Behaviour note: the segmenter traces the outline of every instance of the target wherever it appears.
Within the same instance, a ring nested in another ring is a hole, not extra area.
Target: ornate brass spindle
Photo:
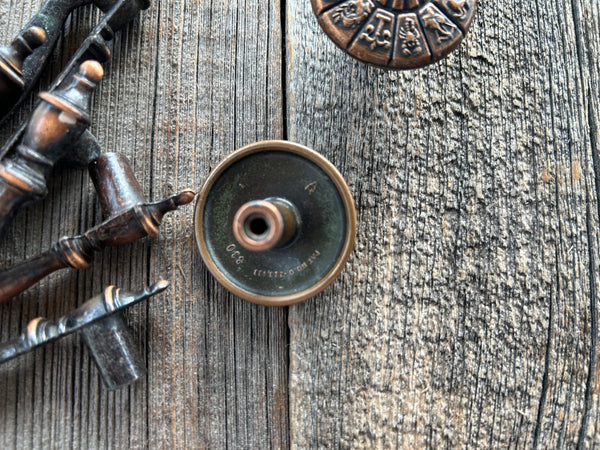
[[[46,181],[53,167],[72,147],[89,125],[88,109],[92,91],[103,76],[102,66],[97,61],[86,61],[81,65],[77,74],[67,80],[64,87],[51,93],[46,92],[39,95],[42,101],[31,117],[20,144],[14,154],[0,161],[0,237],[17,211],[23,204],[44,197],[47,192]]]
[[[119,324],[122,310],[167,289],[168,282],[163,280],[147,288],[135,293],[125,292],[113,286],[107,287],[102,294],[96,296],[89,300],[69,314],[54,320],[39,318],[32,320],[20,336],[8,342],[0,344],[0,364],[55,340],[80,330],[109,389],[114,389],[125,385],[138,378],[143,367],[128,358],[133,347],[126,329],[122,330],[114,329],[112,334],[101,335],[95,334],[96,340],[92,341],[86,338],[86,330],[97,329],[100,323],[109,324]],[[124,337],[124,341],[116,339],[104,339],[105,337],[114,338]]]
[[[156,236],[164,214],[192,201],[194,197],[194,191],[186,190],[160,201],[151,203],[147,202],[127,160],[124,156],[114,153],[107,153],[90,162],[90,173],[98,194],[103,211],[107,217],[104,222],[81,235],[73,237],[63,237],[48,251],[0,273],[0,303],[6,301],[54,271],[68,267],[84,269],[90,266],[94,251],[100,251],[106,247],[129,243],[145,236]],[[144,359],[137,351],[126,323],[121,314],[115,314],[85,328],[82,332],[82,336],[93,356],[108,386],[114,389],[131,383],[141,377],[145,372]]]
[[[90,165],[90,171],[98,192],[101,203],[108,218],[102,223],[80,235],[72,237],[63,237],[47,252],[0,272],[0,303],[7,301],[47,275],[59,269],[70,267],[77,269],[84,269],[90,266],[94,252],[102,250],[107,247],[126,244],[147,236],[156,236],[163,217],[166,213],[191,202],[196,194],[188,189],[156,202],[146,202],[139,186],[126,159],[121,154],[107,153],[94,160]]]
[[[148,8],[150,4],[148,0],[47,0],[33,17],[24,27],[13,44],[25,37],[26,46],[30,49],[21,49],[19,57],[20,61],[18,70],[19,82],[0,83],[0,94],[2,101],[0,108],[0,120],[17,104],[24,99],[39,78],[51,55],[58,38],[62,32],[64,23],[69,14],[75,9],[88,4],[93,4],[107,14],[90,35],[91,39],[86,39],[78,52],[79,56],[86,52],[86,58],[90,58],[88,49],[92,51],[92,58],[102,60],[102,55],[93,49],[102,29],[102,37],[104,41],[112,39],[113,33],[121,28],[138,14],[140,10]],[[77,65],[84,61],[78,57],[73,61]],[[107,53],[102,49],[101,53]]]

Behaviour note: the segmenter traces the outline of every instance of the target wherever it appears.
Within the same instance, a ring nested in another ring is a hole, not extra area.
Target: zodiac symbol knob
[[[313,9],[322,28],[337,45],[353,57],[372,65],[392,69],[409,69],[422,67],[440,60],[446,56],[457,47],[466,35],[472,20],[477,0],[312,0]]]

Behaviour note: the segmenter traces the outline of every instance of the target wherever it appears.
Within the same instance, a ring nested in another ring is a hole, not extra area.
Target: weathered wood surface
[[[166,217],[160,237],[100,254],[87,272],[59,272],[0,308],[0,340],[11,338],[34,316],[59,316],[111,283],[132,288],[165,276],[172,284],[169,293],[131,310],[129,317],[147,357],[148,378],[121,392],[107,392],[85,350],[75,338],[54,344],[0,368],[0,448],[294,447],[592,447],[600,445],[598,334],[600,176],[598,121],[600,8],[597,1],[481,0],[471,33],[457,52],[433,67],[406,73],[389,73],[365,66],[338,51],[320,30],[307,2],[178,2],[159,0],[115,40],[114,56],[94,102],[93,131],[108,151],[121,151],[130,158],[148,197],[155,198],[185,187],[198,188],[212,166],[235,148],[255,140],[286,137],[310,146],[331,159],[347,179],[355,196],[359,222],[356,250],[343,277],[317,298],[289,309],[252,306],[230,296],[209,277],[194,249],[190,207]],[[100,210],[85,171],[62,168],[52,182],[48,199],[22,212],[0,247],[0,262],[6,266],[40,252],[62,235],[76,233],[100,221]],[[15,2],[0,2],[0,42],[7,42],[40,4],[39,0]],[[46,82],[56,73],[98,16],[82,10],[70,22]],[[4,140],[16,120],[0,129]]]
[[[28,320],[40,315],[53,317],[68,310],[111,283],[132,288],[164,277],[172,283],[168,294],[132,309],[129,315],[147,358],[148,379],[115,394],[106,391],[87,352],[74,340],[51,346],[0,368],[0,448],[22,447],[66,448],[221,447],[231,443],[248,448],[289,446],[287,310],[256,307],[229,296],[208,276],[195,249],[192,230],[193,204],[165,218],[159,237],[97,255],[92,269],[79,273],[65,271],[53,275],[0,310],[2,340],[15,335]],[[129,157],[147,196],[155,199],[188,187],[198,189],[212,166],[237,147],[260,139],[283,138],[281,27],[279,4],[219,2],[157,2],[114,41],[112,60],[94,102],[92,130],[108,151],[120,151]],[[2,262],[7,265],[39,252],[65,234],[77,233],[102,220],[86,171],[65,169],[52,182],[47,200],[22,212],[2,245]],[[88,11],[82,11],[69,23],[54,69],[65,62],[95,21]],[[2,42],[10,39],[40,2],[2,2]]]
[[[311,24],[314,20],[304,3],[290,4],[290,138],[323,150],[351,181],[359,213],[359,241],[352,264],[333,294],[293,309],[290,314],[290,439],[300,447],[338,442],[341,446],[470,447],[564,447],[599,445],[597,379],[598,193],[597,134],[598,60],[598,3],[506,0],[481,1],[471,34],[459,51],[441,63],[422,71],[394,75],[358,65],[336,51]]]

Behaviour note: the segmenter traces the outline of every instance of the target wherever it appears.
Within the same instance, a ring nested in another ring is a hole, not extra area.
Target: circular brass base
[[[356,213],[350,192],[342,177],[332,164],[320,155],[304,146],[284,141],[264,141],[245,146],[225,158],[211,173],[200,191],[195,210],[195,237],[201,257],[212,275],[234,295],[251,302],[271,306],[282,306],[297,303],[312,297],[325,288],[338,276],[352,251],[356,229]]]

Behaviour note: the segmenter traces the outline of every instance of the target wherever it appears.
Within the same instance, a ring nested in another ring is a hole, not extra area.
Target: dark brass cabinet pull
[[[84,269],[90,266],[94,252],[102,250],[107,247],[126,244],[147,236],[156,236],[163,217],[166,213],[191,202],[196,194],[188,189],[156,202],[147,202],[126,158],[116,153],[106,153],[90,163],[90,172],[98,193],[103,210],[107,217],[105,221],[82,234],[72,237],[63,237],[47,252],[0,272],[0,303],[4,302],[26,289],[47,275],[59,269],[70,267],[77,269]]]
[[[83,339],[90,351],[109,389],[113,389],[124,386],[138,379],[145,371],[144,360],[138,355],[122,316],[122,310],[165,290],[169,283],[163,280],[139,292],[131,293],[125,292],[113,286],[107,287],[102,294],[95,296],[69,314],[54,320],[39,318],[32,320],[20,336],[8,342],[0,344],[0,363],[6,362],[41,346],[77,331],[81,331]]]
[[[90,266],[94,252],[102,250],[106,247],[125,244],[147,236],[156,236],[164,214],[192,201],[195,193],[188,189],[157,202],[147,202],[126,157],[115,153],[106,153],[92,161],[89,166],[90,174],[96,188],[103,211],[107,218],[104,222],[81,235],[61,238],[51,249],[44,253],[4,271],[0,271],[0,303],[8,300],[52,272],[67,267],[82,269]],[[137,351],[130,331],[121,313],[116,313],[82,329],[82,338],[90,350],[107,386],[112,389],[128,385],[145,374],[144,358]]]
[[[164,214],[192,201],[194,193],[188,189],[158,202],[147,202],[126,158],[115,154],[101,155],[101,146],[89,131],[89,106],[91,93],[104,74],[101,64],[110,58],[108,43],[119,29],[150,5],[148,0],[47,0],[11,45],[0,48],[0,120],[25,97],[43,70],[68,14],[80,5],[93,4],[102,10],[105,14],[45,93],[40,94],[40,99],[29,121],[25,122],[0,149],[0,239],[19,208],[46,195],[46,182],[55,164],[61,160],[78,165],[88,165],[106,218],[104,222],[79,236],[62,238],[48,251],[16,266],[0,272],[0,304],[50,273],[65,267],[85,268],[90,265],[93,253],[107,247],[128,243],[145,236],[156,236]],[[146,372],[144,358],[138,352],[125,318],[119,310],[166,288],[167,282],[161,282],[147,290],[136,294],[119,295],[119,290],[111,287],[69,315],[55,321],[37,319],[29,324],[28,331],[16,340],[0,347],[0,363],[60,336],[79,330],[97,365],[107,386],[114,389],[127,385],[141,377]]]
[[[107,43],[113,38],[114,32],[122,27],[137,15],[140,10],[148,8],[150,4],[148,0],[95,0],[93,3],[107,13],[87,37],[63,70],[54,81],[46,93],[39,95],[41,99],[31,119],[20,126],[0,150],[0,239],[3,236],[16,211],[25,203],[45,196],[47,178],[54,164],[62,159],[77,164],[87,165],[89,161],[99,155],[99,144],[87,129],[89,125],[89,92],[102,76],[101,64],[111,56]],[[28,135],[40,138],[39,125],[33,121],[40,115],[40,109],[48,108],[48,104],[61,109],[66,113],[58,117],[64,119],[69,114],[76,119],[66,127],[62,121],[56,131],[63,129],[64,133],[56,136],[52,148],[38,148],[40,144]],[[75,7],[90,3],[90,0],[67,2],[63,0],[48,0],[24,30],[37,26],[54,28],[53,21],[64,21],[62,17]],[[27,73],[27,65],[32,64],[36,69],[41,69],[48,54],[35,52],[24,61],[23,75],[25,91],[33,75]],[[68,100],[66,109],[64,102],[52,101],[63,97]],[[11,54],[15,51],[5,49],[4,54]],[[88,73],[93,64],[94,74]],[[47,38],[42,48],[49,44]],[[32,141],[34,145],[28,145],[27,140]],[[4,65],[0,64],[0,73]],[[95,60],[94,64],[87,60]]]
[[[264,141],[248,145],[230,154],[212,171],[199,193],[195,211],[195,236],[200,254],[207,268],[219,283],[235,295],[247,301],[270,306],[286,306],[303,301],[322,291],[341,273],[353,249],[356,230],[356,212],[350,191],[343,178],[334,166],[321,155],[306,147],[286,141]]]
[[[89,117],[88,113],[90,96],[93,89],[103,76],[102,66],[97,61],[87,61],[81,64],[78,72],[68,79],[55,91],[40,94],[41,102],[34,112],[25,130],[21,142],[13,153],[0,161],[0,236],[2,236],[17,210],[25,203],[45,197],[47,190],[46,181],[54,165],[65,156],[89,125]]]
[[[47,0],[19,34],[11,46],[0,49],[0,78],[11,79],[10,83],[0,81],[0,94],[2,101],[0,108],[0,122],[10,110],[24,99],[39,78],[49,59],[68,15],[75,9],[88,4],[93,4],[105,13],[104,18],[84,42],[68,67],[67,75],[85,59],[96,59],[101,61],[109,56],[104,44],[112,38],[113,33],[119,30],[142,10],[148,8],[150,4],[148,0]],[[3,59],[17,64],[1,64]],[[56,80],[61,81],[62,76]]]

